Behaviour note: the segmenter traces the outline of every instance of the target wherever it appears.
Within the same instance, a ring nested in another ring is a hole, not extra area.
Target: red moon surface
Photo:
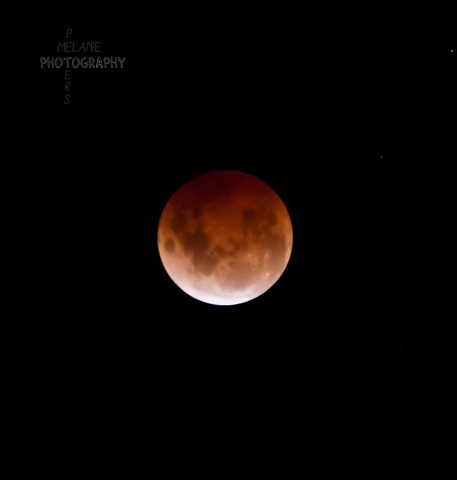
[[[232,305],[246,302],[259,296],[271,288],[283,274],[291,256],[293,237],[291,219],[283,202],[273,189],[259,179],[249,174],[233,170],[216,170],[199,175],[186,183],[175,192],[165,206],[159,221],[158,234],[158,250],[165,270],[176,285],[189,295],[203,302],[216,305]]]

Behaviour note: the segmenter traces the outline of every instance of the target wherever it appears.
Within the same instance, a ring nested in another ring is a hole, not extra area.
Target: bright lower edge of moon
[[[192,297],[203,302],[216,305],[234,305],[249,301],[263,294],[275,284],[284,272],[291,255],[293,239],[291,219],[283,202],[273,189],[256,177],[243,172],[232,170],[214,170],[193,178],[179,188],[166,204],[159,221],[158,234],[158,250],[164,268],[175,284],[183,291]]]

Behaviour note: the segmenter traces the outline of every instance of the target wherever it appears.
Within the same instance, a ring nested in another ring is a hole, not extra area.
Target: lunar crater
[[[165,243],[165,248],[167,252],[171,254],[174,253],[175,249],[175,243],[172,239],[168,238]]]

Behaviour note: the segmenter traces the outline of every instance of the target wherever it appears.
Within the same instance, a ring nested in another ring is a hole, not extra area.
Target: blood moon
[[[159,221],[158,234],[158,249],[164,268],[175,284],[192,297],[203,302],[218,305],[232,305],[246,302],[259,296],[271,288],[283,273],[290,259],[293,240],[291,219],[283,202],[273,189],[259,179],[249,174],[233,170],[217,170],[205,173],[191,179],[175,192],[165,206]]]

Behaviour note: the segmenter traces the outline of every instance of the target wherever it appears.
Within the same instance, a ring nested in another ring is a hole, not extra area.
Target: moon
[[[215,170],[196,176],[180,187],[167,202],[160,217],[157,236],[159,254],[163,265],[169,276],[180,289],[197,300],[214,305],[234,305],[249,301],[263,294],[275,284],[284,272],[291,256],[293,235],[291,219],[283,201],[271,187],[255,176],[237,170]]]

